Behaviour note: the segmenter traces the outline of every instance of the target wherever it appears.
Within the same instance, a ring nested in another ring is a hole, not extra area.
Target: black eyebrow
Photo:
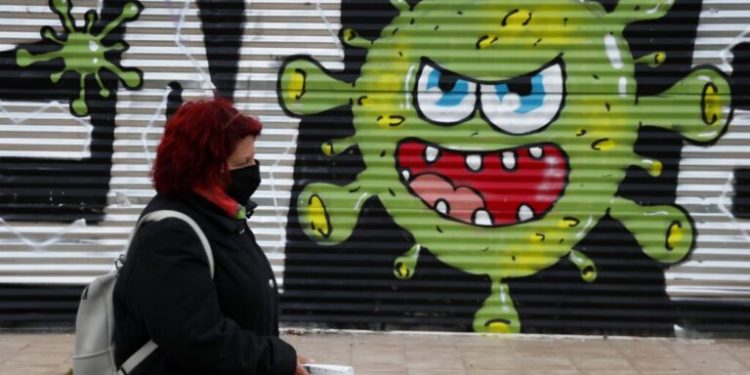
[[[548,62],[543,64],[538,68],[530,72],[505,79],[492,81],[488,80],[482,80],[471,78],[448,69],[440,65],[427,57],[422,57],[421,65],[418,74],[421,73],[424,66],[429,66],[438,71],[456,76],[460,79],[480,85],[493,85],[506,83],[532,77],[538,74],[548,68],[559,63],[563,68],[563,72],[565,69],[565,65],[562,59],[563,54],[560,53]]]

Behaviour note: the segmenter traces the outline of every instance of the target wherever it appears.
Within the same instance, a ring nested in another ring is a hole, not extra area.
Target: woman
[[[301,364],[308,361],[302,357],[298,361],[295,349],[278,337],[278,302],[277,285],[270,265],[245,221],[253,206],[249,199],[260,183],[259,166],[255,158],[254,142],[263,127],[258,120],[241,114],[225,99],[185,103],[167,123],[152,173],[156,194],[141,215],[157,210],[175,210],[188,215],[197,222],[206,235],[212,248],[216,274],[211,278],[206,255],[197,236],[187,223],[173,218],[143,224],[131,242],[127,260],[120,272],[114,293],[115,331],[115,360],[118,367],[148,340],[153,340],[159,347],[128,375],[214,374],[240,374],[307,375]]]

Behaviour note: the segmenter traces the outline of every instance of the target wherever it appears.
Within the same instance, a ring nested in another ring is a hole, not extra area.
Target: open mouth
[[[560,147],[550,143],[530,145],[510,149],[477,152],[451,150],[415,139],[407,139],[399,143],[396,156],[397,168],[405,185],[428,206],[444,216],[464,223],[488,227],[512,225],[542,218],[554,205],[564,192],[569,171],[567,157]]]

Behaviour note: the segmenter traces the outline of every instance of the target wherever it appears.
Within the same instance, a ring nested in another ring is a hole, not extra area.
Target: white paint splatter
[[[616,69],[622,69],[624,66],[620,49],[618,47],[616,38],[611,34],[607,34],[604,39],[604,41],[606,52],[612,66]]]
[[[621,97],[626,97],[628,94],[628,82],[627,77],[623,76],[622,75],[619,79],[618,84],[619,93]]]
[[[411,109],[411,103],[412,99],[411,92],[412,92],[411,83],[412,74],[417,65],[412,64],[406,74],[404,86],[404,93],[406,93],[404,103],[401,107],[408,110]]]
[[[750,26],[749,26],[734,38],[726,47],[719,51],[719,55],[722,61],[721,69],[728,74],[730,74],[733,72],[733,68],[730,62],[734,57],[731,51],[735,46],[741,43],[746,42],[750,42]]]

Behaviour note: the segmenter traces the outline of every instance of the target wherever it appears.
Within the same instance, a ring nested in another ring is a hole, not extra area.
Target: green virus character
[[[399,13],[373,42],[360,36],[352,29],[341,29],[340,37],[347,45],[368,49],[366,60],[355,82],[344,82],[307,56],[290,57],[280,69],[278,86],[280,103],[287,113],[301,118],[341,106],[352,106],[354,135],[324,142],[320,152],[331,157],[357,146],[367,167],[347,186],[315,181],[304,186],[297,199],[300,223],[307,235],[320,244],[338,244],[350,237],[364,202],[376,196],[396,223],[413,235],[414,247],[394,261],[394,276],[406,279],[414,275],[419,251],[424,248],[452,267],[491,279],[491,293],[474,315],[473,330],[487,332],[520,332],[521,326],[506,280],[531,275],[566,258],[579,268],[583,281],[592,282],[598,277],[595,263],[573,248],[606,213],[623,224],[650,258],[665,265],[683,260],[694,246],[694,227],[686,210],[676,205],[646,205],[618,196],[618,189],[631,165],[645,170],[654,177],[662,173],[662,162],[635,153],[634,146],[640,129],[648,125],[678,132],[690,143],[701,145],[713,143],[724,133],[732,115],[730,87],[724,74],[711,67],[699,67],[658,96],[636,95],[635,64],[661,65],[667,56],[661,51],[634,60],[622,32],[629,23],[664,17],[674,0],[621,0],[610,13],[599,2],[586,0],[528,1],[423,0],[413,6],[405,0],[390,0]]]
[[[111,94],[102,81],[100,70],[105,69],[115,74],[128,89],[138,89],[142,84],[142,73],[136,69],[124,69],[120,66],[109,61],[109,54],[113,52],[120,53],[129,49],[128,45],[122,41],[109,45],[104,45],[104,39],[114,30],[124,23],[137,19],[142,9],[139,2],[130,2],[126,3],[117,18],[104,26],[100,33],[94,35],[92,31],[98,19],[95,9],[85,13],[85,26],[81,29],[77,27],[71,13],[72,6],[70,0],[49,0],[50,9],[58,15],[64,28],[64,34],[60,35],[50,26],[43,27],[40,32],[42,39],[60,45],[59,49],[49,52],[36,55],[31,54],[27,49],[19,48],[16,54],[16,62],[19,67],[26,67],[38,62],[50,61],[58,58],[63,59],[65,66],[63,70],[51,74],[50,78],[53,83],[58,83],[66,72],[72,72],[77,73],[80,81],[78,97],[70,103],[71,114],[81,117],[89,114],[89,110],[86,100],[86,80],[90,75],[95,78],[99,87],[99,95],[103,98],[108,98]]]

